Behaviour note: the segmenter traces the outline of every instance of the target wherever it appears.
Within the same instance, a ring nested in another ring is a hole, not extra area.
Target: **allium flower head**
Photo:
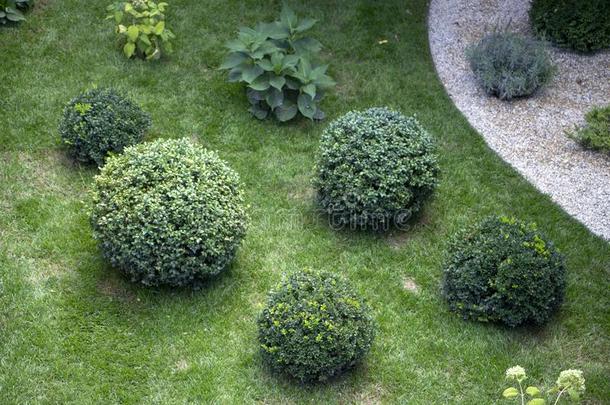
[[[561,372],[558,379],[556,383],[558,388],[562,390],[565,389],[569,389],[578,391],[579,393],[583,393],[585,390],[585,380],[583,376],[583,372],[580,370],[568,369]]]
[[[524,368],[520,366],[515,366],[506,370],[506,378],[509,380],[515,380],[520,382],[526,379],[526,374]]]

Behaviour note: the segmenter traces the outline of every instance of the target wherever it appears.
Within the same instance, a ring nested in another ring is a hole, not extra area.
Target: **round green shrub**
[[[373,108],[363,111],[352,111],[331,123],[322,136],[318,153],[314,185],[317,190],[317,201],[322,210],[329,215],[334,226],[346,226],[379,229],[384,229],[389,225],[402,226],[421,209],[424,202],[434,191],[439,170],[434,146],[430,136],[414,117],[408,118],[397,112],[384,108]]]
[[[585,116],[586,125],[572,132],[568,132],[569,136],[581,144],[584,148],[595,150],[610,155],[610,104],[604,107],[596,107],[589,111]]]
[[[110,157],[95,178],[91,220],[95,238],[100,242],[103,253],[108,260],[134,280],[150,286],[160,285],[181,286],[218,274],[230,264],[245,233],[247,218],[244,205],[244,197],[237,174],[214,153],[182,139],[178,140],[159,140],[126,148],[123,154]]]
[[[142,111],[140,107],[114,90],[107,88],[99,88],[90,90],[72,99],[64,109],[63,118],[60,124],[59,130],[62,140],[69,148],[72,155],[79,161],[87,163],[93,162],[101,166],[109,152],[120,153],[126,147],[140,142],[151,125],[150,115]]]
[[[565,270],[563,258],[549,241],[539,233],[534,224],[526,224],[513,218],[499,217],[489,217],[457,234],[450,246],[448,257],[444,269],[443,294],[451,310],[461,314],[463,318],[481,321],[501,322],[512,327],[526,323],[544,324],[563,301],[565,281]]]
[[[269,295],[268,304],[259,317],[258,321],[260,342],[264,359],[274,370],[283,372],[303,382],[323,381],[342,372],[358,363],[370,349],[375,333],[375,325],[368,307],[359,296],[342,278],[330,273],[306,270],[291,275],[283,280]]]
[[[610,0],[533,0],[529,15],[534,32],[541,37],[551,41],[557,46],[583,52],[593,52],[610,47]]]
[[[467,55],[471,68],[477,81],[487,94],[496,96],[504,101],[519,97],[529,96],[551,80],[554,72],[554,68],[543,43],[514,33],[500,32],[486,35],[482,40],[475,45],[468,48]]]

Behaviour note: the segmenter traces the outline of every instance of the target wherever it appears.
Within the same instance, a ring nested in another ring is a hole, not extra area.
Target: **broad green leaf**
[[[281,122],[285,122],[293,119],[296,115],[298,111],[298,106],[291,102],[286,102],[275,109],[274,113],[277,119]]]
[[[251,106],[249,110],[256,118],[260,120],[265,119],[268,115],[269,111],[268,109],[261,106],[259,102],[256,104]]]
[[[286,5],[284,5],[281,12],[280,17],[281,22],[285,25],[284,26],[288,27],[291,29],[295,28],[297,24],[297,17],[293,10],[291,9]]]
[[[269,89],[270,85],[267,75],[261,75],[258,77],[253,81],[249,84],[249,87],[253,89],[253,90],[262,91]]]
[[[536,398],[527,402],[527,405],[545,405],[546,403],[546,401],[544,399],[540,398]]]
[[[531,396],[534,397],[540,395],[540,391],[538,388],[533,386],[530,386],[526,388],[526,393]]]
[[[281,76],[272,76],[269,80],[270,85],[275,88],[279,90],[282,90],[286,82],[285,78]]]
[[[580,399],[580,395],[577,390],[572,389],[568,389],[568,394],[571,400],[576,401],[577,401]]]
[[[311,53],[315,53],[320,52],[322,48],[322,44],[318,41],[309,37],[301,38],[293,42],[293,46],[296,52],[301,55]]]
[[[243,69],[242,76],[243,80],[244,80],[249,83],[251,83],[258,77],[265,72],[264,71],[263,69],[257,65],[253,65]]]
[[[248,60],[248,57],[242,53],[236,52],[232,53],[230,53],[223,63],[220,65],[219,69],[225,70],[226,69],[231,69],[242,64],[243,63]]]
[[[519,395],[519,391],[515,388],[514,387],[510,387],[510,388],[505,389],[502,394],[504,398],[514,398]]]
[[[290,33],[288,29],[277,22],[271,23],[261,23],[257,26],[257,30],[265,35],[266,37],[277,40],[281,39],[285,39],[289,37]]]
[[[311,28],[315,25],[317,21],[313,19],[309,18],[305,18],[300,21],[295,29],[299,33],[307,30]]]
[[[131,42],[135,42],[139,35],[139,30],[137,26],[133,25],[131,25],[127,30],[127,35],[129,39]]]
[[[228,81],[232,83],[234,82],[238,82],[242,80],[242,69],[238,67],[231,69],[228,76]]]
[[[165,28],[165,23],[164,21],[160,21],[155,25],[154,30],[155,34],[160,35],[163,31]]]
[[[242,41],[238,40],[231,40],[233,41],[228,41],[225,45],[225,47],[234,52],[247,52],[248,50],[247,46]]]
[[[271,109],[274,109],[282,104],[284,100],[283,92],[279,90],[275,89],[271,89],[268,93],[265,99],[265,100]]]
[[[258,65],[266,71],[270,72],[274,70],[274,68],[270,60],[268,59],[262,59],[256,62],[257,64]]]
[[[307,85],[302,87],[301,90],[302,92],[311,96],[312,100],[315,98],[316,94],[316,86],[313,84],[309,84]]]
[[[129,58],[131,58],[135,51],[135,45],[133,42],[129,42],[127,43],[126,43],[123,49],[125,55]]]
[[[118,23],[120,23],[122,21],[123,17],[123,12],[119,11],[115,11],[114,16],[115,21]]]
[[[142,33],[139,37],[139,40],[143,43],[148,46],[152,46],[151,42],[147,35],[143,34]]]
[[[308,118],[313,119],[315,113],[317,109],[313,100],[312,97],[306,94],[300,94],[297,101],[298,106],[298,110],[300,111],[302,115]]]

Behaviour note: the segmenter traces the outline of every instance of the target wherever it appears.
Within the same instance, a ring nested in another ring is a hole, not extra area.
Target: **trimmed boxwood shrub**
[[[551,243],[544,238],[534,224],[526,224],[513,218],[501,217],[489,217],[457,234],[450,246],[448,257],[444,269],[443,294],[451,310],[459,313],[463,318],[481,321],[501,322],[514,327],[525,323],[544,324],[563,300],[565,281],[565,270],[563,258]]]
[[[485,36],[481,41],[467,49],[467,56],[472,70],[477,81],[487,94],[496,96],[503,100],[509,100],[514,98],[528,96],[550,81],[554,73],[554,69],[543,43],[531,38],[524,37],[518,34],[506,32],[497,32]]]
[[[87,163],[94,162],[98,165],[103,165],[105,159],[110,152],[119,153],[126,147],[141,142],[145,134],[151,126],[151,117],[132,101],[124,97],[115,90],[110,88],[97,88],[88,91],[72,99],[64,109],[63,118],[60,124],[59,131],[63,142],[68,146],[71,153],[78,161]]]
[[[543,38],[551,41],[557,46],[571,49],[582,52],[593,52],[610,47],[610,0],[533,0],[529,15],[534,32]]]
[[[91,220],[95,238],[100,242],[103,253],[114,266],[122,270],[133,280],[150,286],[159,285],[182,286],[218,274],[230,264],[245,233],[247,218],[244,205],[244,197],[237,174],[214,153],[183,140],[161,140],[126,148],[123,154],[111,157],[95,178]]]
[[[336,375],[358,363],[369,350],[375,336],[375,325],[369,309],[358,294],[341,278],[331,273],[307,270],[292,274],[286,278],[270,293],[267,305],[258,319],[259,336],[263,357],[273,369],[284,372],[303,382],[322,381]]]
[[[318,153],[314,185],[317,190],[317,201],[322,210],[331,217],[332,225],[339,226],[349,225],[353,227],[384,229],[390,224],[403,225],[422,208],[423,203],[432,193],[437,183],[438,165],[434,146],[430,136],[414,117],[408,118],[397,112],[384,108],[373,108],[363,111],[352,111],[331,123],[322,136]]]

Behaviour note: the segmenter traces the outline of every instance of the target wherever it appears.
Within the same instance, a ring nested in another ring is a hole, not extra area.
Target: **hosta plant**
[[[244,82],[247,87],[247,96],[251,106],[250,111],[257,119],[264,119],[272,115],[282,122],[291,120],[299,113],[310,119],[323,119],[324,115],[318,105],[326,89],[334,86],[335,82],[326,74],[328,66],[319,63],[318,54],[322,47],[320,42],[303,34],[317,22],[308,18],[300,20],[292,10],[284,6],[279,21],[268,23],[260,23],[254,28],[240,28],[238,38],[226,44],[229,53],[221,68],[229,71],[229,82]]]
[[[581,396],[585,391],[585,380],[581,370],[565,370],[561,372],[554,386],[545,392],[536,386],[528,386],[524,389],[526,385],[524,382],[528,378],[524,369],[519,366],[515,366],[506,370],[506,379],[512,383],[512,386],[505,389],[502,394],[504,398],[511,399],[518,399],[522,405],[535,405],[558,404],[561,398],[568,398],[572,401],[578,402]]]
[[[106,19],[114,19],[117,25],[116,30],[123,42],[123,52],[129,58],[136,56],[151,60],[160,58],[163,52],[172,52],[171,41],[175,36],[166,26],[164,14],[168,4],[164,2],[157,3],[150,0],[130,0],[113,3],[107,7],[109,14]]]
[[[25,20],[23,12],[27,10],[33,6],[34,0],[0,0],[0,24],[5,24],[8,22],[17,22]]]

